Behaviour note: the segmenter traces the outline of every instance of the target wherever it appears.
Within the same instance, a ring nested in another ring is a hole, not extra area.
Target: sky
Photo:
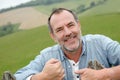
[[[32,0],[0,0],[0,9],[6,8],[13,7],[22,3],[24,3]]]

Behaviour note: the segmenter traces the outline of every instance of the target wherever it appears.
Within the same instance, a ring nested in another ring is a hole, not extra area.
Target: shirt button
[[[79,78],[79,76],[76,77]]]
[[[75,66],[75,64],[72,65]]]

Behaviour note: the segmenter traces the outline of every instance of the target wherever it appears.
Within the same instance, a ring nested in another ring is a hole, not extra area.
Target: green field
[[[4,70],[9,70],[13,72],[17,71],[16,70],[29,62],[29,60],[33,59],[38,53],[39,55],[39,51],[47,46],[49,46],[53,44],[53,43],[49,36],[48,31],[46,26],[42,26],[44,27],[40,27],[35,29],[22,31],[3,37],[0,38],[0,55],[1,53],[0,60],[0,74],[2,74]]]
[[[120,31],[119,32],[120,28],[120,25],[119,27],[120,23],[119,21],[120,19],[120,13],[115,13],[113,14],[109,14],[94,16],[84,17],[80,17],[81,24],[82,26],[82,30],[84,35],[89,33],[92,34],[103,34],[110,37],[115,40],[119,41],[120,43],[120,39],[119,35]]]
[[[100,5],[97,6],[84,12],[81,14],[78,15],[83,16],[91,16],[105,14],[116,13],[120,13],[120,7],[119,3],[120,5],[120,0],[113,0],[115,1],[111,0],[107,0],[104,4]]]
[[[62,8],[75,9],[79,6],[83,4],[85,5],[85,7],[89,6],[92,1],[97,2],[100,0],[76,0],[78,1],[74,0],[69,0],[64,2],[63,2],[50,5],[45,5],[47,6],[43,5],[38,6],[34,7],[41,12],[49,15],[49,13],[53,10],[51,9],[62,7]]]
[[[3,37],[0,37],[0,55],[1,53],[0,60],[0,79],[2,74],[2,73],[7,70],[9,70],[14,73],[17,70],[22,67],[29,63],[29,61],[35,58],[35,56],[39,54],[40,50],[44,49],[44,48],[52,45],[55,44],[49,36],[49,33],[46,25],[41,27],[40,27],[29,30],[25,30],[14,33]],[[91,9],[88,11],[84,12],[84,14],[80,14],[79,16],[80,24],[81,22],[82,33],[83,35],[90,34],[103,34],[110,37],[111,38],[120,42],[120,38],[119,36],[120,30],[120,12],[118,7],[116,7],[117,5],[114,7],[109,4],[113,5],[114,5],[114,1],[115,3],[116,4],[120,2],[120,0],[114,0],[116,1],[110,0],[104,6],[106,5],[107,6],[110,5],[109,6],[110,7],[105,7],[103,11],[99,11],[104,8],[102,8],[99,6],[98,6],[95,8]],[[49,11],[54,7],[62,5],[64,6],[66,3],[66,7],[70,7],[71,9],[76,7],[76,5],[73,6],[73,7],[69,5],[77,4],[79,4],[79,1],[78,3],[73,1],[72,3],[70,1],[68,4],[67,2],[64,4],[62,3],[47,6],[40,6],[36,7],[38,10],[44,13],[48,14],[50,13]],[[113,8],[113,10],[109,10],[109,8]]]

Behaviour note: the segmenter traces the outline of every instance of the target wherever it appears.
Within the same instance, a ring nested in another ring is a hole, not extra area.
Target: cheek
[[[79,35],[81,32],[80,27],[79,26],[76,30],[76,31]]]
[[[64,39],[63,34],[64,33],[59,33],[61,34],[55,34],[56,40],[58,42],[59,42],[63,41],[63,37]]]
[[[76,35],[80,34],[80,32],[79,28],[74,28],[73,30],[72,28],[72,33],[76,34]]]

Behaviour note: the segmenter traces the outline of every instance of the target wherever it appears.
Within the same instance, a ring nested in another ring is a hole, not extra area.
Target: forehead
[[[62,13],[54,14],[52,15],[50,23],[51,23],[52,27],[65,25],[66,24],[72,21],[73,23],[75,20],[73,16],[70,12],[63,10],[65,11],[60,12]]]

